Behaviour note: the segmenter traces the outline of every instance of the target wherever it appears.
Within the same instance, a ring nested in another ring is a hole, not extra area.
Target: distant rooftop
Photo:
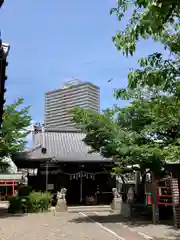
[[[78,85],[84,85],[88,84],[93,86],[97,88],[98,89],[100,88],[96,85],[92,83],[87,81],[83,81],[78,79],[73,79],[69,81],[67,81],[65,82],[63,86],[63,87],[53,90],[47,92],[44,94],[48,94],[46,95],[53,93],[58,92],[63,89],[71,88]]]

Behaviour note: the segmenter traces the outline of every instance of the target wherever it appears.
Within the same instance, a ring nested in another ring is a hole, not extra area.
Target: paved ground
[[[59,213],[54,217],[51,213],[39,214],[33,214],[17,216],[0,215],[0,228],[1,240],[85,240],[110,240],[137,240],[152,239],[161,240],[165,239],[180,240],[180,233],[174,230],[170,227],[164,226],[163,225],[157,226],[142,224],[138,223],[136,224],[128,222],[125,222],[120,219],[118,214],[110,213],[106,211],[102,211],[98,212],[87,212]]]
[[[176,230],[170,225],[166,225],[160,224],[162,225],[154,225],[149,222],[141,221],[142,220],[130,221],[126,221],[121,218],[119,214],[115,213],[103,212],[97,212],[93,213],[87,213],[86,215],[92,219],[93,221],[101,223],[104,226],[110,229],[115,232],[120,236],[128,240],[130,239],[137,240],[145,239],[162,240],[180,240],[180,230]]]
[[[82,223],[78,224],[72,221],[74,217],[75,219],[79,215],[72,213],[58,215],[54,217],[49,213],[47,214],[34,214],[22,217],[20,216],[16,217],[12,217],[0,219],[0,228],[1,240],[85,240],[83,239],[92,240],[109,239],[116,240],[117,238],[108,233],[94,223],[86,224],[88,223]]]

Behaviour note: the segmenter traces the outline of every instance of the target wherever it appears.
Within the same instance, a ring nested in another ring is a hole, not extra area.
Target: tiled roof
[[[50,129],[43,132],[39,132],[33,133],[33,135],[34,149],[30,152],[28,154],[30,158],[31,159],[35,159],[40,158],[38,159],[48,158],[53,159],[59,161],[111,161],[103,158],[100,154],[96,153],[89,153],[90,149],[83,141],[85,134],[75,130],[54,130]],[[47,153],[42,155],[41,150],[42,147],[44,147],[47,149]]]

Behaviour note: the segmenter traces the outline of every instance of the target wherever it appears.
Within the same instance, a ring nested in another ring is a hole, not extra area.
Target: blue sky
[[[128,58],[122,56],[113,45],[111,40],[116,31],[122,29],[128,20],[128,15],[123,23],[119,23],[115,17],[109,15],[109,10],[116,5],[116,0],[103,0],[99,1],[95,0],[55,0],[51,1],[45,0],[6,0],[1,10],[0,19],[0,28],[2,32],[3,41],[9,42],[11,47],[8,60],[9,64],[8,69],[8,79],[6,85],[7,90],[6,99],[8,103],[13,102],[18,96],[22,96],[25,100],[25,105],[31,105],[31,114],[34,120],[43,122],[44,110],[44,92],[61,87],[64,81],[74,78],[78,78],[82,80],[90,81],[101,87],[101,108],[110,107],[115,101],[113,97],[113,89],[119,87],[125,87],[127,83],[127,75],[128,69],[136,67],[138,58],[149,54],[156,51],[162,51],[162,47],[149,41],[139,43],[135,56]],[[107,83],[110,78],[114,79],[111,83]],[[124,103],[118,102],[122,105]]]

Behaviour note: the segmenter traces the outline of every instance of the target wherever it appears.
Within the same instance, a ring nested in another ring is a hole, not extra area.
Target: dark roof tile
[[[40,158],[51,158],[58,161],[111,161],[109,160],[104,158],[98,153],[89,153],[90,149],[83,141],[85,134],[78,131],[63,131],[47,130],[44,132],[38,132],[34,134],[34,150],[30,152],[28,154],[31,159]],[[41,147],[44,147],[48,150],[46,154],[42,154],[41,152]],[[38,147],[35,149],[36,146],[42,146]]]

